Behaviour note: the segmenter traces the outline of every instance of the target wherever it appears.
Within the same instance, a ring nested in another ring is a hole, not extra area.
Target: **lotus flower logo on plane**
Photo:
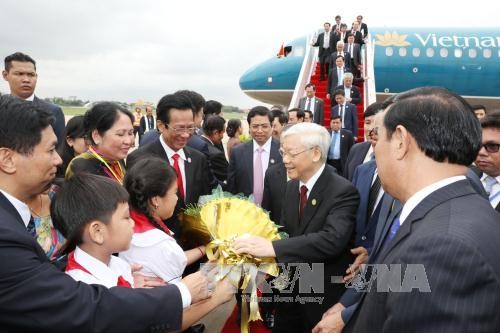
[[[384,35],[378,34],[376,36],[377,39],[375,43],[376,45],[385,46],[401,46],[399,47],[408,46],[412,44],[408,42],[407,43],[406,39],[408,35],[407,34],[399,35],[399,34],[395,32],[389,33],[391,32],[386,31]]]

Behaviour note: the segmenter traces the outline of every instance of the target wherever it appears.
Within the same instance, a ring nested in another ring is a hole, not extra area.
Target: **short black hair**
[[[341,95],[345,97],[345,91],[342,89],[338,89],[336,90],[335,90],[333,95],[334,97],[338,95]]]
[[[227,135],[231,138],[234,137],[238,129],[239,128],[240,128],[242,124],[240,119],[229,119],[226,129],[226,131]]]
[[[4,58],[4,69],[8,72],[12,67],[12,61],[25,62],[29,62],[33,64],[36,71],[36,64],[35,60],[28,55],[21,52],[16,52]]]
[[[331,26],[330,22],[325,22],[324,25],[327,24],[330,26]]]
[[[177,181],[177,176],[175,170],[161,158],[151,155],[146,155],[145,157],[137,161],[127,169],[127,173],[124,179],[124,186],[129,194],[129,202],[131,207],[148,217],[151,222],[157,229],[164,230],[153,217],[149,207],[150,199],[156,196],[163,197],[171,186]]]
[[[468,166],[474,161],[481,147],[481,129],[479,123],[471,111],[471,107],[463,98],[443,87],[423,87],[414,89],[392,96],[383,103],[383,107],[388,110],[384,118],[384,126],[387,132],[387,139],[391,138],[398,125],[404,126],[409,133],[414,137],[420,150],[427,156],[437,162],[445,162]]]
[[[484,129],[486,128],[490,128],[500,130],[500,111],[495,111],[488,114],[480,120],[481,127]]]
[[[134,122],[134,117],[132,113],[128,110],[121,106],[115,103],[111,102],[101,102],[94,105],[85,113],[84,117],[85,137],[90,143],[95,144],[92,137],[92,132],[96,129],[101,136],[112,127],[119,118],[121,112],[122,113],[129,117],[132,123]]]
[[[333,117],[332,115],[330,122],[337,119],[340,119],[341,122],[342,120],[340,115],[334,115]]]
[[[303,110],[299,108],[293,108],[288,110],[288,115],[291,112],[296,112],[297,116],[298,119],[302,119],[305,118],[305,114],[304,110]],[[289,116],[288,117],[289,119]]]
[[[162,97],[158,103],[156,110],[157,119],[163,123],[168,125],[170,121],[170,115],[171,109],[184,110],[190,110],[194,118],[195,113],[193,104],[190,98],[185,94],[180,93],[176,94],[169,94]]]
[[[340,15],[336,15],[335,18],[335,19],[339,18],[337,19],[341,19],[341,16]]]
[[[383,110],[383,103],[381,102],[374,102],[367,107],[364,112],[364,118],[366,118],[374,115]]]
[[[66,239],[63,251],[67,253],[72,251],[76,246],[82,243],[82,239],[84,227],[89,223],[96,220],[106,224],[110,222],[112,216],[120,203],[128,203],[129,196],[125,188],[112,179],[105,177],[82,172],[74,175],[63,183],[51,203],[51,217],[55,228],[61,232]]]
[[[304,117],[305,119],[305,115],[306,113],[310,115],[310,119],[313,119],[313,115],[312,111],[308,110],[304,110]]]
[[[315,92],[316,90],[316,86],[314,84],[310,83],[308,83],[307,85],[306,83],[305,89],[310,88],[308,87],[312,87]]]
[[[203,122],[203,129],[204,133],[208,135],[212,135],[215,131],[222,132],[224,131],[225,120],[222,116],[214,115],[209,117]]]
[[[212,115],[219,115],[222,111],[222,109],[223,105],[219,102],[214,100],[210,100],[206,102],[203,110],[204,116],[204,120],[207,116]]]
[[[251,119],[256,116],[258,115],[261,116],[267,116],[269,120],[269,121],[271,124],[273,119],[270,111],[267,107],[263,106],[255,106],[257,107],[253,107],[249,112],[247,116],[247,121],[249,125],[251,120]]]
[[[44,129],[53,124],[54,120],[52,113],[36,103],[25,101],[9,95],[2,95],[0,98],[0,147],[9,148],[23,155],[31,155],[35,147],[41,142],[42,132]]]
[[[343,61],[345,61],[345,58],[341,55],[337,55],[335,59],[336,61],[338,58],[342,58]]]
[[[272,110],[271,113],[274,121],[275,118],[278,118],[278,122],[282,125],[284,125],[288,123],[288,117],[286,113],[280,110]]]
[[[72,159],[75,157],[75,152],[73,148],[67,142],[66,138],[76,139],[85,137],[84,116],[80,115],[76,115],[70,119],[67,123],[65,129],[64,138],[63,142],[59,146],[58,152],[63,162],[58,171],[58,177],[64,177],[67,167]]]
[[[347,28],[347,24],[343,23],[341,23],[340,28],[345,27]]]
[[[477,110],[482,109],[486,112],[487,110],[485,106],[483,105],[478,104],[474,105],[471,105],[471,107],[473,111]]]
[[[176,94],[180,94],[185,96],[189,98],[194,108],[193,110],[194,114],[198,114],[204,107],[206,103],[204,97],[200,94],[194,91],[190,90],[180,90],[174,93]]]

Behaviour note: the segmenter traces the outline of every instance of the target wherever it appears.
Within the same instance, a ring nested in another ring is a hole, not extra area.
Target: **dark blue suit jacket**
[[[358,137],[358,121],[357,110],[355,105],[350,103],[346,103],[344,111],[345,115],[344,116],[344,120],[342,124],[342,128],[349,130],[352,132],[354,137]],[[335,105],[335,106],[331,108],[331,116],[338,116],[339,114],[339,105]]]
[[[174,285],[151,289],[135,289],[116,287],[109,289],[99,285],[89,285],[75,281],[68,275],[60,271],[49,262],[44,251],[28,232],[19,214],[12,204],[0,192],[0,331],[29,333],[42,332],[65,332],[80,333],[95,332],[110,333],[180,330],[182,317],[182,304],[180,292]]]
[[[55,120],[52,126],[58,140],[58,145],[61,145],[64,140],[65,140],[64,136],[65,128],[65,117],[60,107],[54,104],[50,103],[35,96],[34,97],[33,103],[37,104],[50,111],[51,111],[55,119]]]
[[[350,180],[352,180],[353,175],[355,170],[358,165],[362,164],[371,145],[371,142],[364,141],[366,142],[357,143],[353,145],[349,153],[344,171],[344,177]]]
[[[253,193],[253,154],[254,144],[253,146],[253,140],[247,143],[238,145],[232,149],[230,159],[228,170],[227,188],[229,192],[236,194],[243,193],[246,197]],[[279,142],[273,138],[271,142],[271,146],[269,162],[268,166],[271,166],[275,164],[282,163],[282,158],[279,152]]]
[[[376,210],[371,219],[367,214],[367,211],[369,199],[369,195],[372,184],[373,177],[377,167],[375,161],[373,160],[358,166],[355,171],[352,182],[356,187],[360,195],[360,201],[357,212],[356,219],[356,234],[355,245],[365,247],[370,254],[373,244],[378,221],[378,212],[381,210]],[[379,203],[379,206],[382,202],[382,199]]]

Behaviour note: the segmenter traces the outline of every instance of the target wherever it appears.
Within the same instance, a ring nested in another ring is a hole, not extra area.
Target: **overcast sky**
[[[261,103],[246,96],[239,88],[238,79],[248,68],[276,54],[281,44],[321,28],[323,21],[332,21],[336,14],[342,15],[344,22],[351,22],[357,14],[363,14],[369,27],[391,26],[497,26],[500,9],[498,1],[491,0],[472,3],[423,0],[417,2],[391,1],[359,1],[345,2],[325,1],[255,0],[249,1],[227,0],[215,1],[162,0],[2,0],[0,7],[0,58],[19,50],[35,58],[39,75],[37,95],[44,97],[63,97],[76,96],[81,99],[98,100],[116,100],[131,102],[141,99],[155,103],[165,94],[181,89],[197,90],[207,99],[216,99],[227,105],[251,107]],[[8,84],[2,80],[0,92],[8,93]],[[340,2],[345,8],[336,8]]]

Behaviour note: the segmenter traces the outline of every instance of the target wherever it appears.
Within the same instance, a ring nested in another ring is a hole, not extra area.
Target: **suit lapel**
[[[298,210],[300,198],[299,195],[299,181],[295,180],[291,180],[287,185],[286,196],[285,194],[286,199],[284,202],[284,204],[287,208],[285,224],[284,226],[291,237],[298,234],[299,225]]]
[[[298,233],[303,234],[308,225],[310,221],[314,216],[324,197],[322,193],[326,187],[327,181],[326,182],[327,173],[327,165],[310,192],[306,206],[301,220],[300,220]],[[297,191],[298,194],[298,188]]]
[[[271,143],[270,156],[268,164],[268,166],[271,166],[282,162],[282,159],[280,154],[279,153],[279,144],[276,140],[272,139]]]
[[[194,192],[191,189],[193,188],[194,184],[192,183],[194,178],[194,165],[191,163],[192,157],[191,151],[186,147],[183,149],[186,157],[186,160],[184,164],[186,183],[186,188],[184,189],[186,194],[185,198],[185,202],[191,202],[191,201],[190,193]]]
[[[254,146],[253,139],[245,148],[246,152],[247,153],[243,154],[244,162],[243,160],[244,165],[246,165],[249,175],[250,188],[253,189],[253,161],[253,156]]]
[[[0,207],[2,208],[15,218],[15,219],[24,230],[26,231],[26,227],[19,213],[9,200],[0,192]]]

